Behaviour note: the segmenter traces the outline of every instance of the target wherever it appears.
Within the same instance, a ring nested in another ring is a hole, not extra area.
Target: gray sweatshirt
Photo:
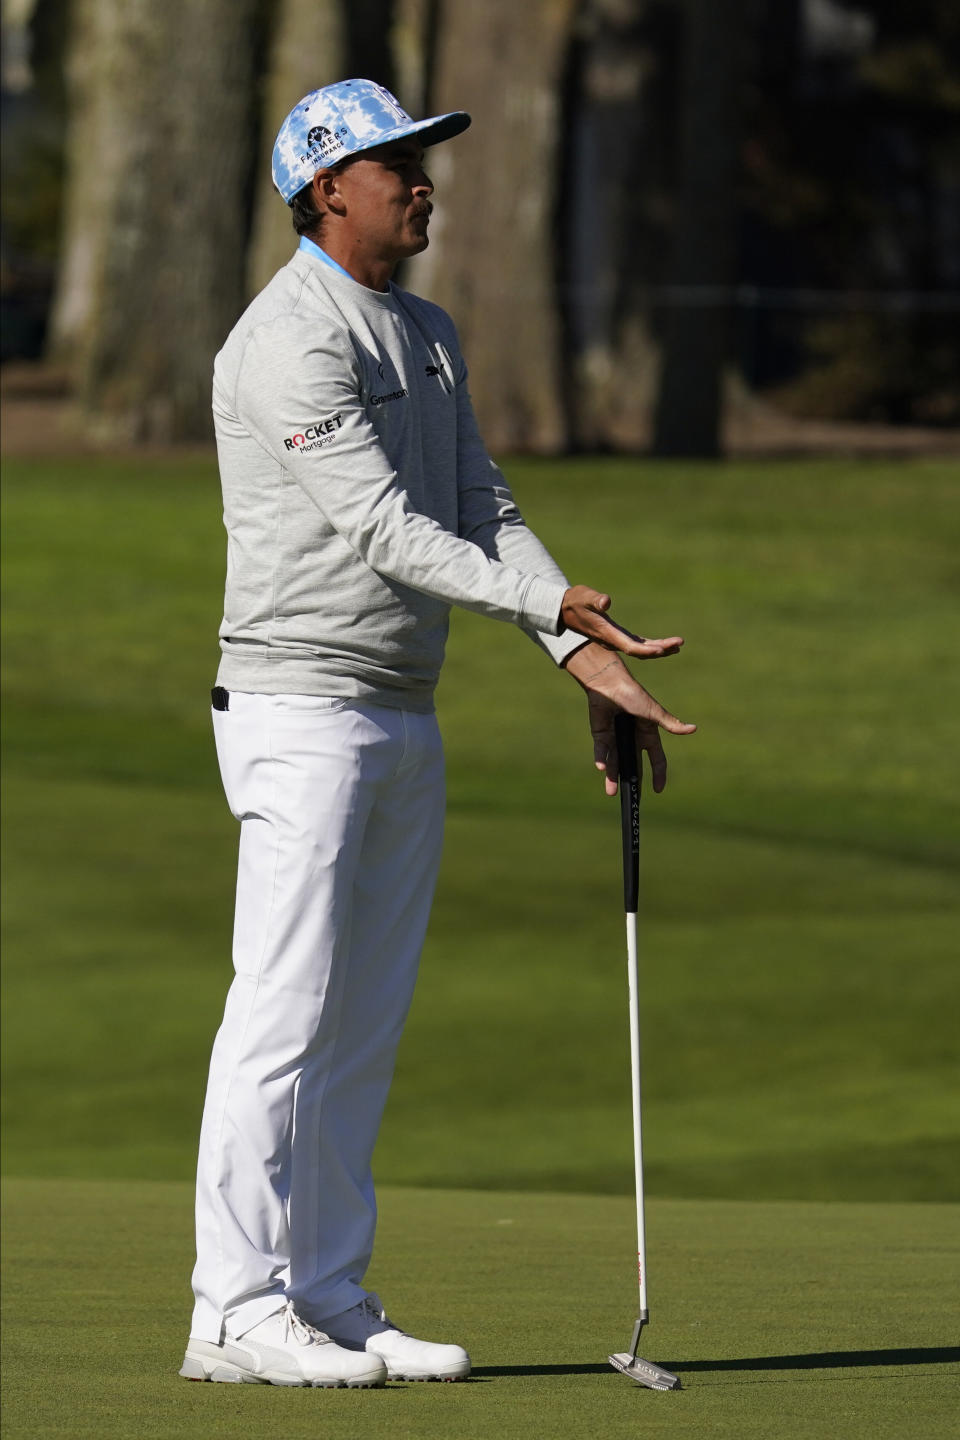
[[[441,308],[392,286],[386,294],[370,290],[301,249],[246,309],[215,360],[213,404],[228,543],[227,577],[218,684],[229,690],[352,697],[429,712],[444,653],[451,604],[524,627],[559,662],[585,641],[578,634],[558,634],[565,577],[521,518],[505,479],[486,453],[477,430],[453,323]]]

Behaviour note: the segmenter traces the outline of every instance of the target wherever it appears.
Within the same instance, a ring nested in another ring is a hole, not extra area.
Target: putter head
[[[681,1388],[680,1377],[659,1366],[626,1352],[621,1352],[607,1356],[611,1366],[639,1384],[655,1390],[677,1390]]]

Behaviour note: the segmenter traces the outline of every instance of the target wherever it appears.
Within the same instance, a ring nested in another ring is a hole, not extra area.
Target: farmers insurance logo
[[[312,423],[290,437],[284,437],[285,448],[289,451],[310,451],[333,443],[339,430],[342,426],[342,416],[339,412],[325,420]]]
[[[325,159],[344,148],[344,141],[348,133],[346,127],[340,127],[333,132],[320,124],[311,128],[307,135],[307,153],[300,156],[301,163],[306,163],[308,159],[317,159],[317,151],[321,157]]]

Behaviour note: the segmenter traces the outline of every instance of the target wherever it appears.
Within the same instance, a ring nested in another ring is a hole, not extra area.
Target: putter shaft
[[[614,1368],[648,1389],[668,1390],[681,1388],[679,1377],[663,1368],[636,1356],[641,1333],[648,1320],[641,1102],[641,1055],[639,1009],[637,921],[639,891],[639,809],[641,774],[637,756],[634,717],[621,713],[615,721],[620,787],[630,1029],[631,1080],[637,1221],[637,1245],[639,1308],[629,1351],[612,1354],[607,1358]]]

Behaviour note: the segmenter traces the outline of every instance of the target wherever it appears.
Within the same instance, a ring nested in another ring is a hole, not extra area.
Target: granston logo
[[[284,438],[284,445],[288,451],[310,451],[333,443],[339,430],[342,426],[342,416],[339,412],[323,421],[315,422],[292,435]]]
[[[386,403],[400,399],[408,396],[408,391],[404,386],[392,392],[379,395],[370,395],[370,404],[378,407]]]

